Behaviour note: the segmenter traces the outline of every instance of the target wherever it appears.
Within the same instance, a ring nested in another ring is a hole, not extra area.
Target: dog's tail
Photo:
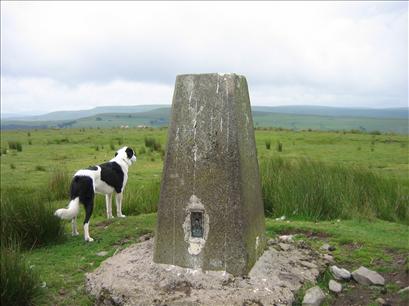
[[[77,216],[79,212],[79,206],[80,208],[79,201],[79,197],[75,197],[77,198],[72,199],[69,204],[67,208],[62,208],[55,211],[54,215],[57,216],[62,219],[70,220]]]

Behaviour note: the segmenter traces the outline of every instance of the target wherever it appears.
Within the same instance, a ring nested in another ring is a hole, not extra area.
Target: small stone
[[[269,246],[276,245],[277,244],[277,240],[275,239],[270,239],[267,241],[267,245]]]
[[[333,256],[332,256],[328,254],[325,254],[321,257],[323,257],[323,259],[329,263],[333,263],[334,261],[334,260]]]
[[[330,247],[330,245],[326,243],[324,244],[319,248],[326,251],[328,251]]]
[[[287,251],[291,248],[290,245],[284,243],[280,243],[278,244],[279,246],[282,251]]]
[[[152,234],[150,233],[143,235],[139,237],[139,241],[142,242],[149,240],[152,238]]]
[[[278,236],[278,238],[280,241],[287,242],[292,242],[293,240],[294,235],[280,235],[282,236]]]
[[[106,251],[102,251],[95,254],[98,256],[101,256],[102,257],[107,255],[109,253]]]
[[[382,298],[378,298],[376,301],[377,303],[381,305],[385,305],[386,303],[386,301]]]
[[[65,290],[66,289],[62,288],[57,292],[61,295],[65,295]]]
[[[336,250],[336,247],[334,246],[329,246],[328,251],[330,251],[331,252]]]
[[[325,298],[325,295],[323,291],[317,286],[316,286],[307,290],[302,302],[302,305],[305,306],[317,306],[321,305]]]
[[[352,277],[359,283],[365,285],[382,285],[382,287],[385,283],[384,279],[381,275],[374,271],[370,270],[365,267],[361,266],[360,268],[352,272]]]
[[[406,292],[409,292],[409,286],[407,287],[406,287],[398,291],[399,294],[402,294]]]
[[[329,283],[329,290],[336,293],[340,293],[342,290],[342,285],[339,283],[333,280],[330,280]]]
[[[339,280],[346,279],[344,280],[349,280],[351,277],[351,273],[347,270],[343,268],[338,268],[338,267],[334,265],[330,267],[330,271],[331,271],[335,279]]]

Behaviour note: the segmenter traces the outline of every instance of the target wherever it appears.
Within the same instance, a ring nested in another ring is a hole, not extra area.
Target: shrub
[[[2,148],[1,150],[2,154],[5,154],[3,155],[7,154],[7,148]]]
[[[1,250],[1,305],[32,305],[34,298],[41,294],[40,281],[37,273],[31,269],[25,259],[16,246],[12,247],[5,247],[2,243]]]
[[[150,149],[151,152],[156,151],[160,152],[161,150],[161,146],[160,142],[153,137],[145,137],[144,142],[145,142],[145,146]]]
[[[110,149],[114,151],[115,151],[115,146],[112,141],[110,144]]]
[[[36,171],[41,171],[45,172],[46,170],[47,169],[43,166],[39,165],[38,164],[35,168]]]
[[[16,170],[16,167],[12,162],[10,165],[10,168],[14,170],[15,168]]]
[[[16,141],[8,141],[8,145],[10,149],[16,150],[20,152],[22,151],[22,144],[20,142]]]
[[[265,140],[265,145],[267,150],[270,150],[271,146],[271,140]]]
[[[370,218],[374,217],[389,221],[409,223],[409,199],[405,194],[402,187],[396,180],[383,178],[368,170],[357,167],[347,167],[339,165],[328,165],[322,162],[305,159],[297,159],[285,160],[278,157],[262,161],[261,166],[263,197],[266,214],[276,216],[293,216],[309,220],[328,220],[338,218],[353,218],[357,217]]]
[[[30,138],[28,141],[28,145],[32,145],[32,140]]]
[[[277,143],[277,150],[278,152],[282,152],[283,146],[283,145],[279,140]]]
[[[64,226],[62,221],[58,218],[54,216],[54,209],[49,201],[48,202],[44,195],[32,194],[32,191],[28,191],[19,189],[11,189],[2,193],[1,204],[1,244],[5,246],[11,245],[13,241],[17,241],[24,248],[29,248],[59,241],[64,237]]]
[[[67,200],[69,196],[69,192],[71,180],[70,176],[66,170],[56,169],[54,169],[49,179],[48,186],[50,192],[49,197],[52,200]]]

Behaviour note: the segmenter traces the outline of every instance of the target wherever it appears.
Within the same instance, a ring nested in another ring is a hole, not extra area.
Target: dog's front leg
[[[74,217],[71,222],[72,224],[72,236],[78,236],[79,234],[78,230],[77,229],[77,217]]]
[[[126,217],[126,216],[122,214],[122,204],[123,194],[122,192],[117,194],[116,195],[116,200],[117,216],[120,217]]]
[[[112,194],[106,194],[106,204],[107,218],[109,219],[114,218],[112,214]]]

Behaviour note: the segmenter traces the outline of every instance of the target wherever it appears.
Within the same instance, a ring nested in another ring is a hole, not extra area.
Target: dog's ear
[[[128,147],[125,151],[129,160],[130,159],[133,157],[134,153],[134,151],[130,148]]]

